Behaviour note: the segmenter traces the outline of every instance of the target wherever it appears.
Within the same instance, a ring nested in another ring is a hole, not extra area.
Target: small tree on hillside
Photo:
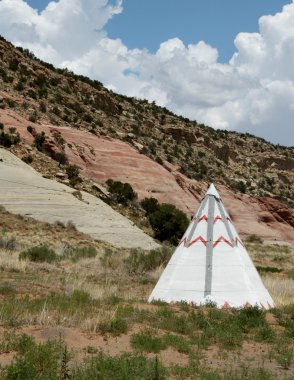
[[[123,183],[119,181],[114,181],[111,179],[109,179],[105,182],[107,183],[109,192],[113,195],[115,201],[121,204],[125,204],[126,205],[129,201],[133,201],[137,198],[137,194],[134,191],[132,187],[129,183]]]
[[[187,228],[189,223],[189,221],[185,213],[178,209],[174,205],[168,204],[162,204],[158,206],[157,210],[149,215],[149,220],[155,234],[155,238],[161,241],[167,240],[176,245],[182,236]]]
[[[158,200],[156,198],[152,197],[150,198],[146,198],[141,201],[141,205],[144,210],[146,211],[147,215],[149,215],[151,214],[157,210],[159,206]]]

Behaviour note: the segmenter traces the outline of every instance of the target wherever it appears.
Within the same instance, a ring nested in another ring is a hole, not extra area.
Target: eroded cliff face
[[[36,133],[44,132],[46,136],[45,148],[48,154],[53,155],[57,152],[64,152],[68,159],[70,164],[79,166],[82,176],[103,185],[108,178],[130,183],[138,194],[138,198],[155,197],[162,203],[172,203],[190,216],[195,212],[206,190],[207,184],[203,182],[189,179],[179,172],[180,167],[166,162],[161,165],[139,152],[134,146],[126,142],[106,136],[97,136],[87,131],[64,127],[45,124],[35,124],[20,116],[12,110],[6,109],[0,109],[0,120],[8,128],[16,128],[20,135],[24,144],[32,146]],[[254,197],[246,195],[237,194],[221,184],[218,188],[224,203],[231,215],[241,236],[245,237],[251,234],[256,234],[266,241],[279,242],[288,242],[294,244],[294,219],[293,210],[274,199],[265,197]],[[46,167],[41,167],[37,169],[46,174]],[[33,133],[28,132],[27,126],[32,125]]]

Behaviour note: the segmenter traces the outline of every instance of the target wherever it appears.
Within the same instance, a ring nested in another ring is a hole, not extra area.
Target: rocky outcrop
[[[98,93],[94,98],[94,107],[100,110],[106,111],[105,112],[113,115],[122,113],[121,112],[121,111],[117,104],[113,101],[111,97],[106,94],[102,93]]]
[[[282,223],[286,223],[293,227],[294,227],[294,210],[287,207],[286,205],[282,204],[277,200],[272,198],[264,197],[260,197],[256,199],[258,199],[260,203],[263,210],[267,211],[278,221]]]
[[[165,129],[167,133],[172,135],[172,136],[177,142],[181,142],[182,140],[186,140],[187,143],[190,144],[196,143],[197,140],[195,135],[193,132],[183,128],[173,127],[169,127]]]
[[[227,164],[229,163],[230,153],[230,149],[228,145],[226,144],[224,145],[215,145],[214,147],[214,151],[216,155],[217,158],[221,160],[225,163]]]
[[[260,166],[263,168],[273,167],[280,170],[293,170],[294,168],[294,159],[292,158],[286,158],[270,157],[266,157],[268,158],[264,158],[260,163]]]

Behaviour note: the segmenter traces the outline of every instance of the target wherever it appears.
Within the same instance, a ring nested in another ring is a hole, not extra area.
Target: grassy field
[[[31,219],[12,215],[0,209],[0,268],[1,272],[0,289],[0,378],[4,380],[107,379],[224,379],[228,380],[249,379],[294,379],[294,305],[293,301],[294,275],[293,248],[282,246],[267,246],[251,238],[247,245],[253,260],[276,303],[277,308],[267,312],[254,308],[238,310],[219,310],[212,307],[200,308],[186,304],[170,305],[162,303],[147,304],[146,300],[173,251],[172,247],[164,246],[156,252],[118,249],[92,239],[76,231],[73,224],[65,226],[58,221],[53,225],[37,222]]]

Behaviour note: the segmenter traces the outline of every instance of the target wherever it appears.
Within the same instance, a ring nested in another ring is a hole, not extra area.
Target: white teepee
[[[213,302],[219,307],[242,307],[250,305],[268,309],[274,306],[274,302],[262,282],[258,273],[236,231],[215,187],[211,184],[194,217],[150,296],[148,301],[161,300],[169,303],[184,301],[199,305]]]

